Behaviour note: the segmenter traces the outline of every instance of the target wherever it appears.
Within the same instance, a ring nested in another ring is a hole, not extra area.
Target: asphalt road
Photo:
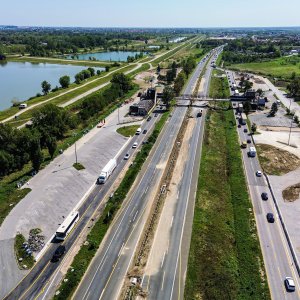
[[[187,268],[190,241],[192,229],[192,224],[194,207],[200,164],[202,143],[204,130],[205,114],[198,118],[191,137],[187,161],[184,167],[183,175],[181,179],[181,183],[178,189],[178,199],[176,204],[168,241],[168,248],[161,258],[161,265],[159,270],[156,274],[151,276],[147,275],[143,276],[142,285],[143,289],[148,293],[147,299],[183,299],[185,282],[185,276]],[[209,86],[212,70],[211,63],[218,57],[213,54],[208,61],[206,70],[203,76],[205,83],[201,97],[207,97],[209,92]]]
[[[152,200],[153,192],[158,185],[164,170],[163,167],[167,161],[178,132],[187,109],[186,105],[174,109],[172,116],[164,128],[150,161],[147,169],[137,186],[133,194],[114,223],[107,237],[96,255],[76,293],[73,299],[98,299],[117,299],[119,294],[125,277],[131,262],[146,220],[145,212],[148,202]],[[184,92],[186,94],[191,94],[203,69],[203,63],[199,63],[189,81]]]
[[[150,135],[156,121],[161,117],[158,113],[158,117],[154,117],[148,122],[144,122],[141,127],[148,130],[147,135],[141,134],[132,138],[130,143],[122,150],[117,159],[117,166],[113,173],[104,185],[96,185],[80,208],[79,211],[81,218],[68,237],[63,243],[68,251],[76,241],[81,232],[86,225],[87,224],[91,224],[91,219],[95,211],[104,199],[105,196],[113,183],[117,178],[124,167],[129,162],[123,159],[126,153],[132,154],[139,149],[132,149],[132,144],[136,141],[140,145],[144,139]],[[55,250],[59,245],[56,243],[51,243],[48,249],[31,271],[5,299],[36,299],[37,296],[44,297],[44,287],[48,284],[51,277],[58,269],[60,265],[60,262],[56,263],[51,263],[50,261]]]
[[[272,298],[274,300],[295,299],[300,299],[300,288],[299,277],[293,263],[291,254],[278,217],[271,194],[264,177],[256,177],[256,171],[261,169],[257,157],[253,158],[248,157],[247,153],[248,149],[242,149],[242,153],[246,174],[248,184],[253,205],[260,242]],[[287,292],[284,285],[284,279],[288,276],[294,279],[296,286],[296,291],[292,293]],[[238,129],[240,141],[245,141],[250,138],[243,130],[248,127],[245,125]],[[270,212],[273,213],[275,217],[275,223],[267,223],[266,214]],[[265,201],[261,199],[261,192],[267,192],[269,199]],[[248,147],[253,146],[252,142]]]

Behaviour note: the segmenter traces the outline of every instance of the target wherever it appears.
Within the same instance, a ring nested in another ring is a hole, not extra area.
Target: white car
[[[137,148],[138,144],[136,141],[134,144],[133,142],[132,148]]]
[[[124,156],[124,160],[128,160],[130,155],[128,153]]]
[[[256,175],[257,177],[261,177],[262,176],[262,172],[258,170],[257,172],[256,170]]]
[[[286,289],[291,292],[295,291],[295,284],[292,278],[290,277],[286,277],[284,281]]]

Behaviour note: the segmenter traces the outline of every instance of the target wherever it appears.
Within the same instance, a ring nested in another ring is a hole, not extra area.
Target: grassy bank
[[[221,99],[228,99],[230,96],[229,84],[227,78],[228,77],[216,77],[216,75],[219,76],[225,74],[224,72],[217,70],[213,70],[211,80],[209,92],[209,96],[212,98]]]
[[[125,126],[117,129],[117,132],[122,135],[126,137],[129,137],[135,135],[136,131],[140,126],[138,125],[132,125],[130,126]]]
[[[236,64],[230,65],[229,68],[234,70],[238,70],[251,72],[272,77],[286,78],[284,79],[290,78],[290,77],[294,71],[296,75],[300,75],[300,57],[294,56],[289,57],[283,57],[267,61],[254,63]]]
[[[100,61],[80,60],[74,60],[59,58],[54,58],[38,57],[24,56],[20,56],[18,57],[10,57],[9,56],[8,61],[21,62],[44,63],[57,64],[63,64],[80,66],[93,67],[103,67],[112,65],[112,63],[108,61]]]
[[[19,265],[20,269],[31,269],[34,264],[34,259],[32,255],[30,256],[28,256],[24,248],[23,247],[23,243],[27,242],[26,241],[25,237],[21,234],[17,234],[15,240],[15,245],[14,245],[17,261]],[[19,259],[22,259],[22,261],[19,261]],[[26,268],[22,267],[25,266],[26,266]]]
[[[248,196],[242,161],[235,124],[234,116],[232,111],[215,111],[208,114],[203,146],[199,179],[195,206],[192,237],[189,257],[185,291],[185,299],[200,299],[205,300],[218,299],[270,299],[259,242],[257,237],[251,203]]]
[[[65,300],[70,299],[96,252],[110,225],[127,194],[148,156],[160,132],[168,117],[169,113],[167,111],[161,118],[155,126],[155,128],[148,140],[149,143],[142,146],[141,151],[136,156],[132,165],[126,173],[119,187],[115,192],[113,197],[109,200],[101,216],[92,229],[88,236],[87,240],[88,244],[82,246],[72,263],[72,268],[68,270],[66,277],[69,281],[63,281],[59,289],[60,293],[53,299]]]

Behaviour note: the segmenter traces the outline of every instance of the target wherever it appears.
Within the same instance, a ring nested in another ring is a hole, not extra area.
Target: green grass
[[[34,260],[33,256],[28,256],[25,250],[22,246],[25,241],[26,243],[26,241],[25,237],[21,234],[17,234],[15,238],[15,245],[14,245],[16,257],[20,269],[30,269],[32,268],[34,264]],[[26,265],[27,267],[28,268],[24,268],[23,265]],[[19,259],[22,258],[22,260],[20,263]]]
[[[78,163],[74,163],[73,166],[75,169],[79,171],[85,169],[85,168],[81,163],[77,162]]]
[[[54,297],[54,299],[62,300],[71,299],[72,296],[76,288],[89,265],[106,233],[110,225],[133,183],[147,158],[160,132],[168,117],[169,112],[165,112],[164,114],[155,126],[155,128],[148,140],[149,143],[142,146],[141,150],[135,158],[133,164],[126,173],[119,187],[115,192],[113,197],[109,200],[101,217],[95,224],[87,238],[88,244],[82,246],[72,263],[72,267],[68,271],[66,277],[69,281],[63,281],[59,289],[60,294]]]
[[[210,85],[209,94],[211,98],[222,99],[227,99],[230,97],[230,93],[228,81],[226,77],[216,77],[213,75],[218,75],[225,74],[225,73],[219,70],[213,70]]]
[[[135,135],[136,131],[140,126],[138,125],[133,125],[129,126],[125,126],[117,129],[117,132],[122,135],[126,137],[130,137],[134,135]]]
[[[234,70],[238,70],[251,72],[272,77],[285,78],[289,78],[294,71],[296,75],[300,75],[300,57],[293,56],[291,57],[283,57],[267,61],[254,63],[236,64],[230,65],[229,68]]]
[[[101,61],[95,61],[85,60],[87,61],[81,60],[75,60],[59,58],[49,58],[39,57],[41,58],[27,56],[23,56],[21,57],[10,57],[9,56],[8,61],[21,62],[44,63],[57,64],[63,64],[80,66],[93,67],[104,67],[108,65],[109,67],[112,63],[113,62]]]
[[[243,166],[233,112],[229,111],[214,111],[209,114],[205,132],[194,215],[192,236],[189,257],[184,299],[198,299],[207,300],[216,299],[220,300],[235,299],[261,299],[270,299],[268,287],[265,275],[262,257],[256,230],[252,207],[248,194],[244,175]]]

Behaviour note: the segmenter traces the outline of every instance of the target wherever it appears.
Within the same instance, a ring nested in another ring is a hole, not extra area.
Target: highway
[[[157,142],[153,154],[150,159],[148,167],[142,178],[137,184],[131,197],[122,210],[117,219],[114,223],[91,264],[86,275],[78,288],[74,298],[79,300],[88,299],[117,299],[120,293],[123,283],[125,277],[132,260],[134,253],[147,218],[147,212],[149,208],[159,184],[164,168],[172,149],[171,145],[173,145],[182,122],[187,110],[187,106],[181,106],[174,109],[172,116],[166,124],[160,138]],[[191,94],[203,69],[203,63],[199,63],[189,81],[185,89],[185,93]]]
[[[96,185],[79,209],[79,211],[81,218],[77,224],[64,242],[67,251],[71,249],[85,226],[92,225],[91,218],[102,202],[113,184],[118,177],[120,173],[129,162],[129,161],[123,159],[125,154],[128,153],[132,155],[134,151],[137,151],[139,147],[136,149],[132,149],[132,144],[136,141],[140,145],[144,139],[148,137],[153,129],[156,121],[160,119],[160,114],[158,112],[158,117],[154,117],[148,122],[144,122],[141,129],[148,129],[147,134],[135,135],[118,156],[117,161],[117,166],[113,173],[104,185]],[[55,243],[51,243],[49,247],[45,253],[30,272],[5,299],[36,299],[37,296],[44,297],[44,289],[49,283],[52,275],[56,273],[59,269],[61,262],[53,263],[50,262],[52,256],[59,244]]]
[[[201,117],[196,119],[196,124],[193,130],[189,143],[188,156],[185,163],[182,177],[180,183],[177,187],[177,199],[171,215],[173,214],[171,221],[170,229],[167,228],[163,230],[169,230],[167,246],[162,253],[160,258],[161,263],[158,271],[153,274],[148,273],[144,274],[142,281],[142,289],[147,292],[147,299],[183,299],[186,273],[193,220],[193,215],[201,157],[202,140],[203,140],[205,113]],[[210,79],[212,71],[211,62],[216,58],[212,58],[208,61],[206,70],[203,76],[205,84],[201,96],[208,97]],[[156,252],[154,256],[158,255],[157,245],[154,243],[151,250]],[[151,267],[146,266],[146,270],[151,270]],[[176,176],[180,176],[178,173]]]
[[[257,157],[253,158],[247,156],[247,149],[241,149],[249,189],[254,209],[255,218],[265,265],[269,285],[271,294],[273,300],[281,300],[300,299],[300,288],[299,277],[292,260],[292,258],[277,212],[269,189],[264,177],[256,177],[256,171],[261,169],[259,162]],[[292,293],[287,292],[284,285],[284,278],[288,276],[294,279],[296,286],[296,291]],[[245,125],[238,129],[240,141],[245,141],[251,137],[243,130],[248,127]],[[274,213],[275,219],[275,223],[267,223],[266,214],[270,212]],[[265,201],[261,199],[261,192],[267,192],[269,199]],[[253,146],[252,142],[248,147]]]

